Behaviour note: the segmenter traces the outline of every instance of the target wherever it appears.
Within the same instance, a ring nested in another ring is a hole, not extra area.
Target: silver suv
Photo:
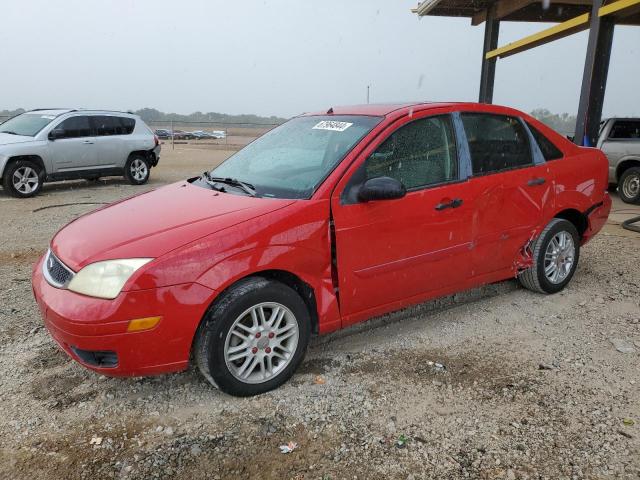
[[[37,194],[45,181],[54,181],[74,179],[96,180],[100,177],[122,175],[132,184],[139,185],[147,182],[151,168],[158,164],[161,149],[158,139],[144,122],[136,115],[120,112],[59,109],[40,109],[23,113],[0,124],[0,176],[5,192],[17,197],[30,197]]]
[[[609,183],[613,186],[617,185],[620,198],[627,203],[640,204],[640,118],[610,118],[602,122],[597,146],[605,153],[609,161]]]

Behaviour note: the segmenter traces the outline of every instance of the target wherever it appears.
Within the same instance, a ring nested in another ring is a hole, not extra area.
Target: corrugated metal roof
[[[482,23],[487,9],[492,7],[496,9],[499,18],[504,21],[546,22],[562,22],[591,11],[593,2],[589,0],[564,0],[544,2],[540,0],[424,0],[412,11],[420,16],[435,16],[464,17],[471,18],[474,24]],[[640,25],[640,10],[619,19],[618,23],[625,24]],[[614,3],[614,0],[610,0],[607,4]]]

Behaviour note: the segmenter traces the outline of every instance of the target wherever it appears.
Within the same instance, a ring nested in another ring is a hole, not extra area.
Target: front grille
[[[45,259],[43,266],[43,270],[45,277],[50,284],[56,287],[61,288],[65,287],[70,282],[74,275],[74,272],[67,267],[55,256],[51,250],[49,250]]]

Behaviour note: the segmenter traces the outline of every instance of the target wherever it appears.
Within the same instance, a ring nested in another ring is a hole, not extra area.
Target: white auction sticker
[[[341,132],[346,130],[348,128],[353,125],[353,123],[337,121],[321,121],[315,125],[312,129],[320,129],[324,130],[337,131]]]
[[[46,119],[47,119],[51,120],[55,118],[55,116],[47,115],[41,115],[41,118]]]

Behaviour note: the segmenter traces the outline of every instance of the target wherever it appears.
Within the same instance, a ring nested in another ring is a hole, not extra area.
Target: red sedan
[[[526,114],[509,108],[468,103],[435,103],[334,108],[324,113],[302,115],[269,132],[208,173],[112,204],[74,220],[55,235],[48,251],[33,269],[33,289],[47,328],[62,348],[82,365],[106,375],[144,375],[184,370],[192,358],[209,381],[232,395],[254,395],[273,389],[288,380],[301,362],[311,334],[327,333],[393,310],[480,285],[515,277],[528,289],[549,294],[563,290],[576,270],[581,246],[604,226],[611,204],[607,189],[607,160],[599,150],[578,147]]]

